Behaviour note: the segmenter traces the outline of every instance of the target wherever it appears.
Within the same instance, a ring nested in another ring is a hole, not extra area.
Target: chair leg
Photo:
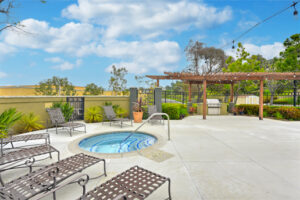
[[[121,129],[123,125],[123,121],[121,121]]]
[[[70,128],[70,133],[69,131],[71,138],[72,136],[72,128]]]
[[[14,147],[13,142],[11,142],[11,145],[13,149]]]
[[[171,181],[172,180],[168,179],[168,188],[169,200],[173,199],[172,198],[171,195]]]
[[[2,187],[4,187],[4,183],[2,179],[1,174],[0,175],[0,183]]]
[[[56,124],[56,134],[58,134],[58,128]]]

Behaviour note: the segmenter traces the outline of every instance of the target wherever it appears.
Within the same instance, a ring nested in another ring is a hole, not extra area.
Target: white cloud
[[[108,41],[102,46],[100,45],[95,48],[95,52],[100,56],[119,59],[122,61],[118,63],[113,63],[118,67],[126,67],[130,73],[140,74],[153,71],[160,72],[175,69],[180,58],[180,49],[179,45],[175,42],[166,41],[154,42],[136,42]],[[105,70],[110,71],[110,66]]]
[[[4,56],[14,52],[16,51],[16,49],[10,45],[9,45],[5,43],[0,42],[0,57],[4,57]]]
[[[263,45],[259,46],[253,44],[247,43],[242,45],[245,47],[246,51],[253,55],[261,54],[263,57],[267,59],[271,59],[275,57],[278,57],[280,53],[281,52],[285,49],[284,48],[283,44],[279,42],[275,42],[274,44]],[[236,55],[236,50],[228,49],[224,51],[227,53],[225,54],[235,57]]]
[[[169,41],[132,41],[128,42],[111,39],[105,39],[101,40],[99,36],[99,29],[87,24],[73,23],[69,23],[57,28],[52,28],[47,22],[31,19],[27,19],[22,22],[25,26],[26,30],[29,34],[7,31],[2,34],[5,44],[18,48],[20,47],[41,50],[51,53],[65,53],[65,54],[79,57],[89,55],[95,55],[101,57],[115,59],[116,65],[125,65],[131,73],[136,73],[147,72],[153,70],[161,72],[164,70],[170,70],[176,68],[180,57],[180,48],[177,42]],[[63,70],[70,70],[77,66],[80,66],[82,61],[79,59],[74,63],[66,61],[58,57],[50,57],[45,59],[46,62],[50,62],[55,64],[52,68]]]
[[[53,57],[49,58],[46,58],[45,61],[57,64],[51,67],[54,69],[58,69],[62,71],[68,70],[72,70],[74,67],[78,67],[82,64],[82,60],[81,59],[77,59],[74,64],[64,60],[65,59],[63,59],[59,57]]]
[[[3,72],[0,71],[0,79],[3,78],[7,77],[7,74]]]
[[[62,59],[58,57],[52,57],[50,58],[46,58],[45,61],[54,63],[58,63],[63,62],[63,59]]]
[[[42,49],[50,53],[54,53],[61,52],[71,54],[76,54],[78,57],[85,53],[78,51],[81,49],[81,45],[90,42],[99,36],[99,30],[89,24],[75,23],[71,22],[66,24],[59,28],[50,27],[48,23],[44,21],[40,21],[33,19],[26,19],[21,22],[24,26],[24,31],[28,33],[6,30],[8,31],[4,31],[2,35],[6,44],[12,45],[20,47],[36,49]]]
[[[78,4],[72,4],[62,11],[62,15],[70,19],[75,19],[85,23],[92,23],[97,24],[105,28],[104,35],[105,33],[106,38],[116,38],[122,35],[137,35],[143,38],[151,38],[163,34],[167,31],[183,31],[193,27],[200,28],[206,28],[214,25],[221,24],[231,19],[232,15],[232,11],[230,7],[226,7],[222,9],[218,9],[207,5],[202,2],[193,2],[186,0],[173,1],[147,0],[142,1],[138,0],[125,1],[117,0],[78,0]]]

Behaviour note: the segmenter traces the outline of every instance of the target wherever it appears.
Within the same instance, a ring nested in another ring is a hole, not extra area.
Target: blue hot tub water
[[[157,138],[151,135],[139,132],[134,133],[130,132],[114,132],[116,133],[111,133],[98,135],[83,139],[79,144],[79,147],[86,150],[91,152],[104,153],[122,153],[134,151],[142,149],[150,146],[154,144],[157,140]],[[127,138],[131,133],[132,135],[124,142],[124,139]]]

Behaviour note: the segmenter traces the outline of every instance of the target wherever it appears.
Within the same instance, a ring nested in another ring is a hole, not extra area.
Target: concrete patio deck
[[[148,152],[135,155],[112,158],[106,157],[108,177],[90,181],[87,190],[91,189],[110,178],[134,165],[137,165],[171,178],[172,184],[171,188],[173,199],[178,200],[277,200],[300,200],[300,122],[292,122],[267,119],[260,121],[255,117],[233,116],[208,116],[208,120],[204,120],[199,116],[192,116],[179,121],[171,121],[171,141],[167,141],[167,126],[146,124],[141,130],[158,135],[166,141],[153,149],[158,151]],[[51,130],[51,144],[60,150],[62,158],[72,155],[67,145],[71,142],[84,135],[76,132],[72,138],[65,131],[57,135]],[[82,189],[74,183],[57,192],[57,199],[66,200],[79,198]],[[119,126],[113,126],[98,124],[87,124],[88,134],[120,130]],[[153,193],[148,199],[158,200],[167,198],[167,184]],[[7,181],[27,172],[24,168],[16,171],[11,171],[3,173],[3,179]],[[102,165],[96,165],[85,171],[90,175],[99,175],[102,171]],[[121,130],[134,130],[134,127],[126,127]],[[49,163],[56,160],[55,158],[44,162]],[[165,154],[173,156],[166,160]],[[51,199],[51,194],[50,196],[44,199]]]

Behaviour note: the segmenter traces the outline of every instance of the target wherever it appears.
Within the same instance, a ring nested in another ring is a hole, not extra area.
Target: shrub
[[[11,108],[6,110],[0,115],[0,138],[6,138],[8,133],[9,128],[11,128],[17,121],[21,119],[23,113],[17,112],[15,108]]]
[[[29,114],[23,115],[17,128],[19,133],[31,132],[37,130],[43,129],[44,127],[41,123],[40,118],[39,116],[34,114],[35,113],[30,112]]]
[[[182,104],[174,103],[166,103],[162,104],[162,111],[163,113],[167,113],[169,115],[170,119],[177,120],[182,118],[188,116],[188,112],[186,106]]]
[[[143,114],[143,119],[147,119],[149,117],[148,110],[148,106],[142,106],[142,110],[144,111]]]
[[[93,106],[95,107],[91,107],[87,109],[85,116],[85,121],[89,123],[102,122],[103,120],[103,112],[102,107],[98,106]]]
[[[71,118],[74,111],[74,107],[69,104],[68,102],[64,103],[61,101],[62,102],[57,102],[53,103],[52,107],[50,108],[60,108],[63,114],[66,121],[69,121]]]
[[[274,102],[272,103],[276,104],[289,105],[293,105],[294,100],[293,97],[288,97],[290,98],[285,98],[274,100]],[[297,102],[299,102],[300,100],[300,96],[297,97]]]
[[[293,107],[275,106],[264,106],[264,116],[269,117],[273,117],[277,119],[298,120],[300,120],[300,108]],[[239,105],[235,106],[239,109],[240,108],[244,108],[244,113],[247,115],[254,115],[258,116],[259,112],[259,105]]]

